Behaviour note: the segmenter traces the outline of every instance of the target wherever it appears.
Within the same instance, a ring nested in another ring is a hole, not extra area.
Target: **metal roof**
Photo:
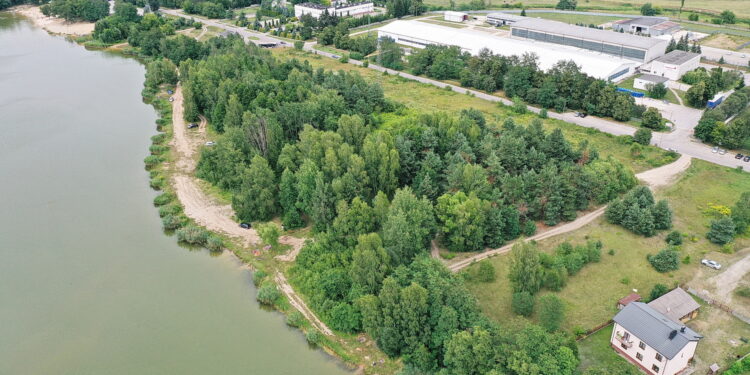
[[[560,35],[565,35],[571,37],[617,45],[622,45],[642,49],[649,49],[665,42],[663,40],[633,35],[619,32],[579,26],[567,24],[562,22],[526,17],[526,19],[511,24],[511,28],[520,28]]]
[[[489,13],[487,16],[488,19],[491,18],[506,20],[515,21],[523,20],[528,18],[529,17],[500,12],[496,12],[494,13]]]
[[[652,29],[657,30],[668,30],[668,29],[680,27],[681,26],[677,23],[669,21],[667,21],[652,27]]]
[[[638,79],[644,80],[646,81],[656,83],[664,83],[668,81],[669,79],[665,77],[654,75],[648,74],[644,74],[639,77],[635,78]]]
[[[648,303],[649,306],[676,322],[679,322],[680,318],[698,309],[700,306],[688,293],[679,287]]]
[[[657,25],[665,22],[669,22],[667,18],[659,17],[640,17],[631,19],[625,21],[620,24],[635,24],[643,26],[648,26],[648,27]]]
[[[695,58],[700,56],[700,54],[678,50],[673,50],[665,55],[660,57],[655,60],[663,63],[679,65],[691,60]]]
[[[476,56],[482,48],[487,48],[495,54],[506,56],[520,56],[527,52],[534,53],[539,57],[539,68],[546,71],[559,61],[572,60],[581,68],[582,72],[596,78],[606,79],[613,74],[619,72],[627,67],[634,68],[637,64],[633,61],[578,48],[547,43],[494,36],[486,32],[448,27],[417,21],[409,21],[397,20],[379,28],[379,37],[385,35],[397,36],[403,39],[412,39],[429,44],[455,46]]]
[[[668,318],[645,303],[637,302],[632,302],[625,306],[613,319],[616,323],[624,328],[637,338],[656,350],[658,352],[669,359],[673,359],[685,346],[691,342],[701,340],[702,336],[691,329]],[[671,339],[670,335],[674,335]]]

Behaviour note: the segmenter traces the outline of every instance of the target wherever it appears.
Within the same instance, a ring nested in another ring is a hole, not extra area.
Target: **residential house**
[[[650,307],[666,316],[677,323],[684,323],[696,317],[700,306],[684,289],[678,287],[656,299],[648,303]]]

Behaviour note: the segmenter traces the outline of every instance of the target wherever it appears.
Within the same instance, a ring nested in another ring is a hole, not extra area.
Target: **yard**
[[[750,191],[750,175],[694,159],[693,164],[681,179],[672,186],[656,193],[659,198],[667,198],[674,211],[674,228],[687,235],[680,251],[682,259],[689,257],[689,264],[681,264],[679,271],[663,274],[656,272],[646,260],[646,256],[666,247],[664,232],[650,238],[635,235],[621,227],[610,224],[601,218],[583,228],[571,233],[539,242],[540,249],[550,252],[563,241],[568,241],[575,245],[584,243],[588,240],[602,240],[604,247],[600,263],[587,264],[577,275],[569,277],[567,286],[556,294],[565,301],[567,309],[564,328],[570,330],[574,328],[590,329],[609,320],[616,312],[615,302],[635,289],[645,297],[655,283],[662,283],[671,287],[679,283],[692,282],[693,277],[707,277],[716,273],[699,264],[701,258],[707,254],[726,266],[736,260],[737,256],[718,252],[719,247],[708,242],[704,237],[711,218],[704,212],[710,203],[731,206],[743,191]],[[496,267],[497,277],[495,282],[488,284],[470,281],[468,285],[479,301],[483,311],[496,320],[501,321],[515,317],[510,309],[511,290],[507,278],[509,256],[498,256],[488,260]],[[741,238],[736,243],[735,248],[747,247],[750,242],[749,238]],[[478,266],[474,265],[467,270],[470,276]]]
[[[485,113],[489,122],[499,124],[508,116],[513,116],[518,123],[527,124],[537,116],[531,114],[519,115],[512,113],[509,108],[475,97],[438,88],[432,85],[419,83],[393,75],[384,75],[374,70],[340,62],[336,60],[310,54],[311,53],[288,49],[273,49],[272,52],[280,58],[294,58],[308,60],[312,66],[335,70],[345,69],[358,72],[364,77],[379,82],[383,89],[386,97],[416,110],[430,112],[443,111],[456,112],[466,108],[475,108]],[[641,156],[633,157],[630,152],[630,145],[621,139],[592,129],[583,128],[576,125],[557,120],[548,119],[543,121],[548,130],[559,126],[568,138],[575,142],[586,140],[598,149],[603,157],[611,155],[638,172],[668,163],[672,160],[668,152],[654,147],[646,147]]]

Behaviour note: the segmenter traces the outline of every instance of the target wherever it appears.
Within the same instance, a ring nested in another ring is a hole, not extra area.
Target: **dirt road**
[[[733,290],[736,288],[743,277],[750,272],[750,253],[746,256],[725,269],[726,270],[717,275],[710,278],[709,281],[713,283],[716,287],[716,296],[725,301],[731,300]]]
[[[317,317],[308,307],[305,303],[296,293],[290,285],[282,273],[277,272],[275,276],[275,280],[280,287],[282,292],[287,296],[291,305],[301,312],[320,332],[328,336],[333,336],[333,331],[317,318]]]
[[[690,166],[691,157],[683,154],[678,160],[670,164],[640,173],[636,177],[647,185],[652,189],[668,185]],[[563,225],[557,226],[543,232],[522,240],[528,241],[533,240],[537,241],[576,230],[590,223],[602,215],[606,209],[606,205],[588,213],[583,215],[574,220]],[[456,272],[478,261],[497,255],[503,254],[510,251],[515,243],[514,242],[499,248],[489,250],[471,257],[463,259],[448,265],[448,267],[451,271]],[[434,244],[432,254],[435,254]]]

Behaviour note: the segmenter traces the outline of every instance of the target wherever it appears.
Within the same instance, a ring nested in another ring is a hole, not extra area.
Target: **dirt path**
[[[726,268],[726,270],[717,275],[710,278],[709,281],[713,283],[716,287],[716,295],[721,299],[727,301],[731,300],[733,290],[736,288],[743,277],[750,272],[750,254],[747,254],[745,257]]]
[[[683,101],[681,97],[679,95],[672,87],[668,88],[675,96],[679,104],[679,105],[684,106]]]
[[[317,317],[307,306],[304,301],[300,298],[289,284],[283,274],[278,271],[275,276],[275,280],[280,287],[282,292],[287,296],[291,305],[301,312],[320,332],[328,336],[332,336],[334,332],[321,321]]]
[[[668,185],[690,166],[691,157],[683,154],[678,160],[667,165],[640,173],[636,177],[647,185],[652,189]],[[534,240],[538,241],[579,229],[593,221],[604,214],[607,206],[603,206],[589,213],[583,215],[574,220],[563,225],[557,226],[523,240],[527,241]],[[448,267],[451,271],[456,272],[478,261],[497,255],[504,254],[510,251],[515,243],[515,241],[502,247],[484,252],[448,265]],[[435,257],[435,245],[433,240],[432,256]],[[747,266],[750,267],[750,261]]]
[[[282,236],[279,238],[279,242],[284,244],[291,245],[292,249],[286,254],[276,256],[275,259],[277,259],[286,262],[292,262],[294,261],[304,245],[306,240],[305,239],[289,236]]]

